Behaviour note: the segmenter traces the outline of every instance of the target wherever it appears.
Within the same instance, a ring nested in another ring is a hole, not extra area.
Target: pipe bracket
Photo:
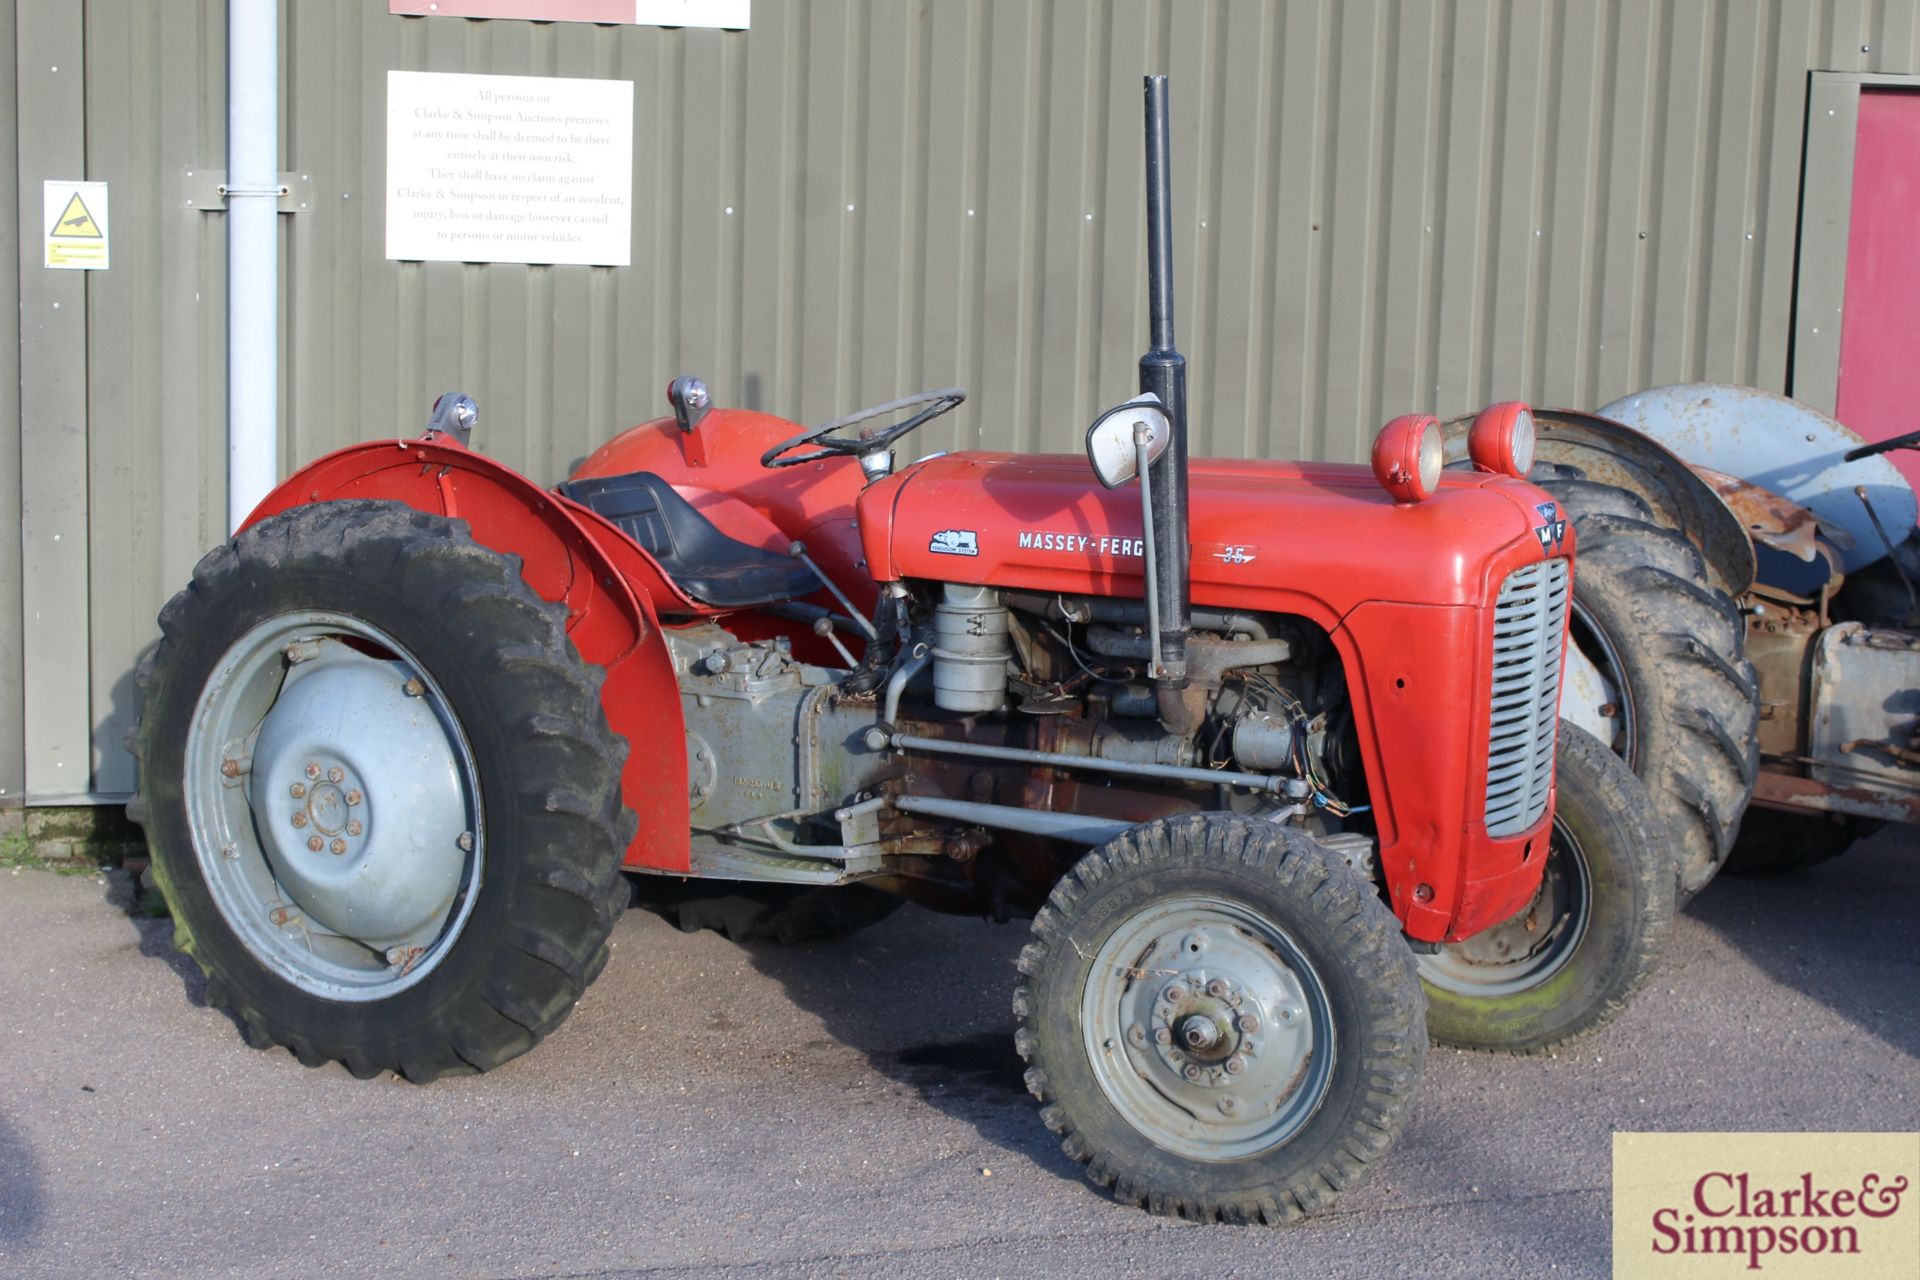
[[[310,173],[281,172],[277,187],[249,188],[229,187],[226,169],[190,168],[181,171],[181,207],[204,211],[226,211],[231,196],[277,195],[279,213],[294,214],[310,212],[317,206],[316,186]]]

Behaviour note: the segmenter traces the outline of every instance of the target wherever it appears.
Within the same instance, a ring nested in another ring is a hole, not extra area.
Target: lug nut
[[[363,826],[358,820],[352,820],[347,824],[346,831],[349,836],[358,836],[362,834]]]
[[[1206,986],[1207,995],[1217,998],[1224,997],[1230,988],[1224,979],[1216,978],[1209,981]]]
[[[1239,1075],[1245,1071],[1245,1060],[1237,1055],[1227,1060],[1224,1065],[1227,1072],[1232,1075]]]
[[[310,762],[305,767],[305,775],[310,779],[318,779],[321,775],[321,770],[319,764]]]
[[[1278,1011],[1278,1016],[1283,1023],[1291,1024],[1298,1015],[1298,1011],[1294,1008],[1289,1006],[1283,1007]]]
[[[344,781],[344,770],[337,766],[328,769],[328,780],[334,784],[338,784]]]
[[[308,838],[307,845],[310,851],[317,852],[321,851],[324,846],[324,842],[320,836],[315,835]]]
[[[1200,1017],[1193,1017],[1186,1020],[1182,1032],[1182,1037],[1187,1046],[1193,1049],[1200,1050],[1211,1048],[1219,1039],[1219,1029],[1211,1020]]]
[[[1153,1035],[1156,1043],[1164,1045],[1170,1044],[1172,1039],[1171,1032],[1167,1027],[1155,1028]]]
[[[357,806],[363,801],[363,794],[359,789],[348,790],[345,796],[346,803],[350,806]]]
[[[1183,1073],[1186,1079],[1193,1081],[1197,1081],[1201,1076],[1201,1068],[1195,1064],[1189,1064],[1184,1069]]]
[[[228,759],[222,762],[220,770],[223,776],[230,778],[239,776],[241,772],[240,761],[233,759]]]
[[[1166,1000],[1172,1003],[1180,1003],[1186,999],[1187,991],[1182,985],[1176,983],[1168,986],[1164,994]]]
[[[1257,1033],[1260,1028],[1260,1021],[1256,1015],[1249,1013],[1239,1015],[1238,1022],[1239,1029],[1243,1032],[1249,1034]]]
[[[304,798],[307,792],[306,785],[299,783],[294,783],[290,788],[290,795],[296,799]]]
[[[1220,1098],[1217,1103],[1217,1107],[1223,1114],[1232,1115],[1238,1108],[1237,1099],[1229,1095]]]
[[[418,677],[407,679],[403,687],[403,693],[408,697],[422,697],[425,691],[424,683]]]
[[[331,841],[330,850],[335,856],[345,854],[347,847],[345,840],[340,838],[336,838]]]
[[[471,851],[474,846],[474,839],[471,832],[464,832],[458,837],[457,844],[464,851]]]
[[[1145,1031],[1140,1027],[1136,1025],[1129,1029],[1129,1038],[1131,1042],[1137,1045],[1141,1045],[1145,1043],[1146,1037]]]
[[[308,814],[304,811],[297,811],[292,815],[291,820],[292,825],[297,828],[301,828],[306,826],[308,822]]]

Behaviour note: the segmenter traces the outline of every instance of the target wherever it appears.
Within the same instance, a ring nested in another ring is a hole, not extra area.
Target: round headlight
[[[1481,470],[1523,478],[1530,472],[1535,456],[1536,430],[1534,418],[1528,406],[1520,402],[1506,402],[1488,407],[1477,415],[1469,431],[1469,453],[1476,467]]]
[[[1534,462],[1537,436],[1535,419],[1530,409],[1523,407],[1516,416],[1511,447],[1512,457],[1519,476],[1523,477],[1530,473]]]
[[[1372,468],[1379,483],[1398,503],[1415,503],[1431,497],[1438,487],[1443,463],[1443,436],[1438,420],[1428,414],[1411,414],[1394,419],[1383,427],[1375,440],[1372,453]]]

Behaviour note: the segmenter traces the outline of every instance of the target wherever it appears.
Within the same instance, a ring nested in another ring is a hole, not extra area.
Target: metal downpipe
[[[235,530],[279,481],[278,322],[279,92],[279,0],[227,0],[228,106],[226,208],[227,252],[227,377],[228,527]]]

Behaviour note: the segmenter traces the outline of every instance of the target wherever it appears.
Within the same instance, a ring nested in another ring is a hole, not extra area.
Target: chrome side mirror
[[[1146,392],[1105,411],[1093,421],[1086,433],[1086,451],[1095,476],[1105,488],[1116,488],[1135,478],[1140,470],[1139,438],[1144,433],[1146,461],[1149,465],[1161,456],[1171,439],[1170,423],[1160,399],[1153,392]]]

